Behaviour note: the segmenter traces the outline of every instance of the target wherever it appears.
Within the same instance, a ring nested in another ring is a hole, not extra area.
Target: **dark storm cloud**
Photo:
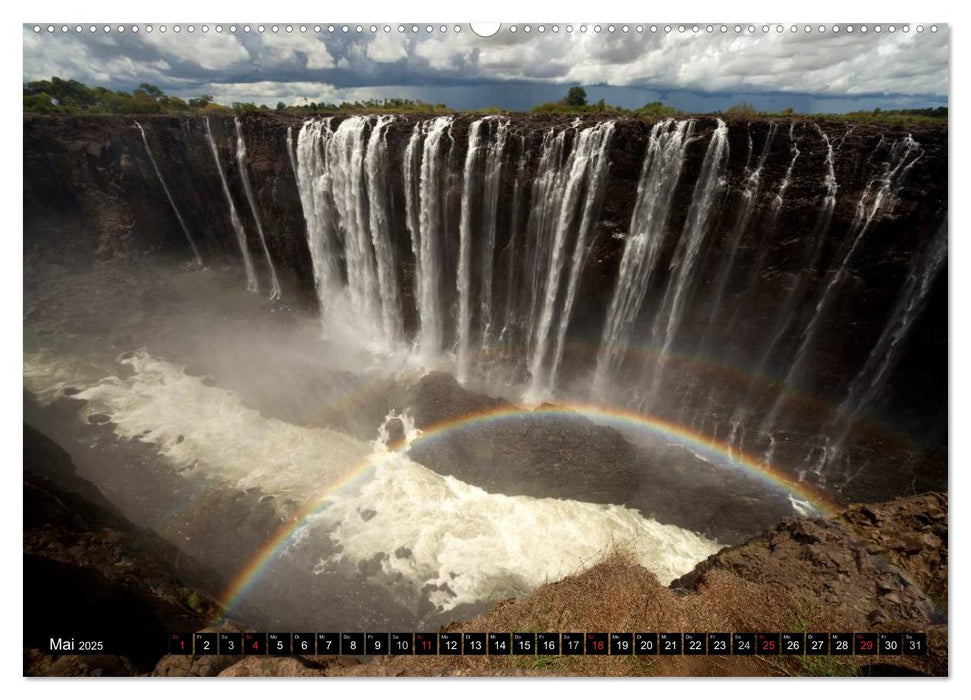
[[[402,96],[468,108],[492,105],[518,109],[562,95],[563,85],[581,84],[615,104],[634,106],[663,96],[685,110],[747,96],[759,106],[777,102],[838,105],[850,110],[873,102],[885,106],[946,103],[948,88],[948,27],[936,32],[806,32],[704,33],[531,33],[503,31],[487,40],[469,32],[349,32],[236,32],[110,32],[33,33],[31,24],[24,26],[24,80],[59,77],[126,90],[146,81],[185,98],[206,92],[222,101],[303,102]]]

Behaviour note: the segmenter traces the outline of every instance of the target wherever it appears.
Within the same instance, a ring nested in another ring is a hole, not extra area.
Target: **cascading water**
[[[914,127],[920,145],[879,124],[833,140],[812,122],[587,117],[569,125],[560,116],[316,116],[299,124],[290,112],[261,117],[246,135],[237,120],[236,185],[219,161],[220,122],[153,121],[177,125],[184,154],[155,152],[154,175],[118,150],[102,156],[119,167],[102,175],[122,195],[95,212],[100,244],[169,244],[166,228],[145,225],[145,215],[167,206],[157,196],[156,176],[171,203],[190,193],[181,179],[166,187],[157,166],[183,159],[198,203],[188,219],[236,269],[238,243],[249,283],[266,273],[251,257],[237,197],[243,187],[271,272],[270,244],[292,305],[260,304],[234,287],[222,267],[188,273],[163,262],[130,276],[119,264],[38,288],[44,295],[25,308],[25,387],[39,398],[34,411],[59,415],[75,396],[81,422],[67,434],[93,438],[88,459],[95,477],[142,503],[148,482],[162,504],[149,507],[165,535],[229,579],[283,522],[300,523],[257,568],[264,581],[244,584],[250,608],[270,618],[303,620],[307,610],[322,611],[318,629],[341,629],[328,616],[372,620],[372,629],[434,628],[457,611],[469,614],[587,566],[612,546],[627,550],[666,584],[724,545],[741,540],[793,513],[814,514],[849,483],[846,500],[947,485],[941,453],[943,367],[921,368],[941,356],[946,230],[945,135],[922,123]],[[302,298],[316,295],[323,341],[305,329]],[[243,514],[240,528],[211,528],[212,538],[188,538],[200,525]],[[764,418],[784,391],[785,418],[761,433]],[[780,380],[797,354],[807,371],[786,387]],[[295,611],[285,618],[278,592],[286,587]],[[454,369],[466,386],[425,371]],[[790,479],[790,494],[756,476]],[[591,378],[600,408],[576,403],[587,399]],[[660,351],[660,362],[643,362],[639,350]],[[87,191],[80,231],[90,233]],[[650,415],[638,415],[642,395],[651,403]]]
[[[850,384],[845,397],[822,431],[830,448],[822,470],[827,468],[833,455],[840,454],[850,433],[856,422],[884,388],[889,371],[894,365],[903,349],[903,342],[926,304],[933,283],[946,262],[947,252],[947,225],[945,221],[923,255],[915,257],[910,270],[883,331],[867,358],[863,367]]]
[[[597,357],[593,384],[595,397],[604,398],[608,390],[608,381],[622,360],[622,352],[628,345],[649,286],[655,273],[659,254],[664,241],[673,195],[683,167],[685,150],[692,137],[694,122],[689,120],[678,121],[666,120],[655,125],[652,129],[638,187],[637,195],[612,298],[608,309]]]
[[[498,370],[505,369],[506,384],[517,383],[518,366],[501,368],[506,358],[513,355],[516,341],[523,333],[517,294],[526,279],[527,271],[523,269],[522,262],[518,257],[518,248],[523,235],[521,217],[527,187],[525,183],[526,170],[531,155],[524,137],[520,137],[520,155],[514,171],[512,203],[510,211],[510,227],[508,241],[499,255],[500,272],[498,278],[505,281],[502,299],[501,313],[502,325],[495,342],[500,350],[488,368],[489,381],[494,381]]]
[[[440,294],[441,272],[440,247],[445,225],[447,162],[447,145],[451,140],[452,117],[440,117],[423,124],[423,144],[418,181],[419,185],[418,220],[418,257],[420,274],[418,278],[418,309],[420,324],[418,347],[422,354],[432,357],[441,352],[444,335],[442,323]]]
[[[342,298],[346,298],[351,316],[342,321],[353,326],[368,344],[385,351],[394,350],[404,337],[399,286],[391,237],[393,221],[389,176],[391,164],[385,132],[395,119],[389,116],[371,118],[354,116],[345,119],[334,130],[331,118],[305,123],[298,137],[297,158],[298,182],[307,228],[307,236],[313,262],[322,318],[337,314]]]
[[[734,268],[736,257],[743,237],[747,230],[757,203],[762,181],[761,176],[777,126],[776,122],[771,122],[761,152],[754,168],[748,169],[741,195],[741,201],[736,220],[725,244],[727,254],[723,256],[714,284],[713,298],[707,326],[709,330],[714,326],[720,326],[725,321],[721,317],[724,295]],[[751,156],[752,146],[750,136],[749,152]],[[784,191],[784,186],[780,186],[780,191]]]
[[[150,147],[143,127],[136,120],[135,124],[138,128],[147,153],[155,173],[171,206],[190,245],[194,255],[197,264],[201,267],[203,264],[201,256],[194,240],[178,208],[164,179]]]
[[[453,116],[417,121],[402,135],[390,116],[311,120],[301,127],[296,150],[297,175],[322,311],[346,298],[356,321],[383,350],[412,347],[419,365],[442,367],[446,340],[454,341],[456,378],[517,388],[528,403],[556,396],[557,379],[568,341],[573,307],[585,292],[581,286],[605,187],[613,122],[548,129],[532,142],[527,133],[510,138],[509,121],[494,116],[470,120],[465,151],[452,150]],[[779,125],[770,122],[760,138],[752,136],[738,189],[728,194],[728,126],[720,120],[701,136],[697,120],[666,119],[651,126],[626,235],[618,258],[616,275],[601,323],[591,388],[598,401],[662,411],[740,451],[743,442],[768,441],[771,450],[788,450],[771,430],[776,417],[752,381],[735,392],[683,372],[683,359],[672,369],[666,365],[675,347],[694,348],[693,363],[720,353],[719,344],[741,315],[765,298],[762,285],[778,276],[780,249],[791,283],[783,285],[766,314],[768,330],[749,348],[732,348],[734,361],[751,363],[759,377],[782,347],[794,341],[808,357],[815,316],[807,321],[797,312],[814,286],[837,200],[836,160],[837,144],[814,123],[791,123],[788,128],[788,156],[772,184],[765,179]],[[849,234],[835,260],[844,260],[878,215],[890,212],[894,194],[919,153],[915,142],[879,145]],[[792,184],[799,181],[798,199],[808,196],[795,171],[804,160],[821,164],[820,199],[807,237],[779,241],[775,231]],[[639,368],[624,366],[629,348],[646,340],[657,352]],[[415,328],[405,333],[400,288],[411,277]],[[410,236],[409,261],[397,261],[391,241],[396,229]],[[692,142],[707,139],[689,181],[682,176]],[[400,143],[400,185],[392,185],[391,143]],[[847,398],[842,412],[851,415],[868,411],[871,401]],[[688,202],[672,241],[675,201]],[[456,291],[453,314],[441,297],[446,284]],[[816,129],[815,153],[806,158],[807,131]],[[744,262],[736,250],[751,239],[753,247]],[[841,422],[830,429],[832,445],[840,443]],[[724,236],[714,248],[708,245],[716,228]],[[511,205],[500,213],[500,198],[511,195]],[[630,381],[627,370],[641,371],[641,381]],[[751,280],[750,289],[736,280],[739,273]],[[648,305],[652,289],[661,291]],[[733,211],[722,204],[738,201]]]
[[[297,150],[297,181],[307,232],[307,239],[313,270],[315,286],[324,333],[334,314],[333,302],[340,286],[340,276],[335,249],[337,244],[333,223],[335,215],[330,173],[327,160],[327,146],[332,135],[330,118],[318,121],[308,121],[302,127],[298,135]]]
[[[486,123],[484,118],[470,124],[464,171],[461,207],[459,255],[457,277],[457,290],[459,298],[457,364],[457,380],[463,383],[467,380],[469,344],[471,329],[471,256],[473,218],[477,218],[472,210],[473,195],[479,188],[479,177],[477,163],[481,156],[481,142]]]
[[[674,344],[675,337],[681,325],[687,298],[691,291],[700,252],[716,207],[714,205],[724,186],[723,176],[728,154],[728,127],[721,119],[712,135],[698,179],[672,265],[673,273],[668,282],[652,331],[652,345],[658,349],[658,359],[649,369],[651,379],[649,392],[642,398],[644,405],[649,405],[655,398],[662,376],[666,356]]]
[[[500,179],[508,134],[508,122],[490,117],[474,121],[470,126],[463,179],[460,226],[460,240],[457,276],[457,291],[459,296],[457,374],[459,382],[465,382],[468,376],[470,347],[472,332],[473,297],[472,282],[472,256],[475,239],[481,241],[478,247],[479,269],[479,289],[480,347],[485,351],[490,344],[492,329],[493,274],[500,188]],[[492,134],[488,127],[495,124]]]
[[[276,300],[281,298],[281,291],[275,267],[266,242],[261,219],[253,192],[246,163],[247,152],[239,118],[234,119],[237,136],[237,146],[236,157],[241,179],[260,240],[271,279],[270,300]]]
[[[421,123],[415,123],[403,156],[403,170],[405,210],[405,224],[409,233],[415,270],[413,285],[413,293],[417,303],[420,304],[423,275],[421,264],[420,192],[420,181],[422,146],[422,128]]]
[[[789,131],[790,151],[792,157],[782,180],[778,187],[772,202],[773,222],[777,220],[777,216],[784,206],[785,193],[791,183],[793,170],[798,159],[801,153],[798,147],[798,140],[794,135],[796,123],[794,120],[790,125]],[[830,167],[832,167],[832,162],[830,158]]]
[[[834,147],[829,137],[816,124],[816,130],[826,147],[824,186],[825,192],[810,235],[804,246],[804,252],[801,258],[800,269],[803,273],[788,293],[775,316],[775,320],[771,331],[767,335],[768,340],[761,353],[756,369],[756,374],[761,374],[766,368],[778,346],[784,338],[793,321],[795,308],[803,300],[810,281],[810,273],[815,270],[820,258],[836,204],[839,186],[835,174]],[[761,270],[764,259],[763,253],[757,260],[755,268],[756,274]],[[792,146],[795,151],[790,167],[794,164],[799,152],[794,142]],[[774,210],[771,221],[773,225],[777,220],[778,214]],[[786,178],[783,182],[787,187],[791,172],[787,171]],[[784,191],[780,185],[780,201]]]
[[[343,244],[343,252],[346,263],[346,290],[352,311],[364,328],[365,334],[371,338],[380,338],[382,333],[381,316],[382,316],[374,249],[369,229],[368,201],[366,196],[365,161],[369,124],[367,119],[357,116],[342,120],[327,142],[327,154],[338,235]]]
[[[482,345],[485,350],[490,346],[493,334],[493,278],[495,247],[499,220],[499,208],[501,176],[509,132],[509,121],[497,119],[491,143],[486,153],[484,164],[484,183],[482,212],[483,230],[481,253],[481,294],[480,305],[481,311]]]
[[[293,131],[293,127],[288,127],[287,130],[286,144],[288,159],[295,177],[297,176],[297,166],[294,154]]]
[[[815,310],[811,320],[802,333],[799,346],[785,378],[784,385],[792,387],[800,376],[811,349],[826,318],[837,291],[848,272],[851,260],[881,208],[892,210],[895,196],[909,170],[922,154],[918,143],[908,135],[892,145],[886,159],[879,167],[879,173],[870,179],[857,202],[856,213],[847,237],[848,245],[842,246],[845,252],[840,256],[838,264],[831,272],[815,306]],[[763,424],[763,432],[769,432],[776,421],[783,404],[783,394],[781,394]],[[830,208],[826,216],[827,227],[832,212]]]
[[[386,128],[394,121],[394,117],[384,116],[376,119],[369,139],[365,165],[370,232],[376,261],[381,308],[381,326],[386,344],[390,347],[396,346],[403,338],[403,327],[394,255],[390,236],[393,218],[391,211],[390,183],[388,179],[391,163],[386,140]]]
[[[572,134],[572,130],[563,130],[557,134],[550,128],[544,135],[537,166],[530,193],[530,209],[526,232],[526,249],[523,266],[528,282],[529,296],[516,304],[525,306],[523,314],[527,351],[532,356],[535,352],[539,311],[542,301],[542,293],[547,277],[553,274],[550,264],[554,220],[554,203],[562,200],[557,196],[564,171],[563,163],[567,153],[567,139]]]
[[[543,208],[554,206],[554,213],[542,215],[543,220],[556,220],[551,232],[548,263],[549,268],[542,295],[535,336],[535,343],[529,366],[531,381],[529,391],[530,397],[535,400],[552,391],[563,352],[563,342],[575,299],[577,280],[587,254],[587,241],[599,209],[607,174],[606,150],[614,126],[614,122],[603,122],[579,131],[569,155],[563,163],[561,172],[553,179],[557,184],[552,201],[543,202]],[[561,305],[557,308],[562,274],[566,265],[568,240],[572,236],[575,241],[570,261],[566,290]],[[553,318],[558,311],[559,323],[551,358],[547,356],[552,333]]]
[[[211,149],[215,166],[219,173],[223,191],[226,198],[231,222],[237,239],[243,261],[247,281],[246,290],[258,293],[259,289],[254,267],[247,243],[244,229],[240,219],[219,158],[218,151],[211,129],[209,119],[205,118],[205,123],[207,139]]]

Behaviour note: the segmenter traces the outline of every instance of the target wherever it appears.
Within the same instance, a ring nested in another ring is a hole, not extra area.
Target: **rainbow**
[[[755,457],[734,450],[701,434],[657,417],[620,409],[581,403],[566,403],[529,409],[516,406],[506,406],[466,415],[427,427],[420,435],[409,442],[394,446],[392,453],[405,453],[412,445],[428,443],[462,431],[512,420],[537,416],[551,416],[567,418],[583,417],[604,423],[611,423],[648,431],[662,438],[671,439],[714,458],[726,465],[741,468],[751,476],[773,488],[798,496],[823,515],[832,515],[840,509],[840,505],[811,485],[799,481]],[[324,507],[328,499],[362,479],[384,456],[379,453],[373,455],[328,486],[299,509],[255,554],[251,561],[234,579],[220,601],[223,609],[228,612],[245,594],[259,578],[264,569],[285,549],[295,532],[313,515]]]

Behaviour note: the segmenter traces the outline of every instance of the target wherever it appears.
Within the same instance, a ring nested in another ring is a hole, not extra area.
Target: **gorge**
[[[734,543],[790,514],[947,488],[947,125],[916,123],[908,127],[825,118],[745,120],[704,116],[654,119],[505,115],[292,117],[273,114],[214,116],[30,118],[24,119],[25,406],[57,440],[97,444],[98,456],[122,455],[99,486],[138,510],[160,491],[172,493],[138,524],[167,528],[176,502],[194,509],[170,535],[230,578],[272,561],[251,557],[275,531],[287,530],[287,584],[259,582],[262,619],[294,619],[297,609],[271,610],[274,596],[314,587],[314,577],[367,578],[374,585],[347,607],[348,618],[423,619],[532,588],[614,542],[648,531],[651,543],[630,545],[662,578],[675,579],[721,544]],[[207,506],[215,528],[230,512],[245,511],[247,533],[231,552],[197,540]],[[548,558],[546,537],[565,548],[561,566],[510,565],[512,572],[460,570],[475,559],[517,551],[525,562]],[[206,469],[206,481],[226,477],[243,500],[184,484]],[[149,477],[126,466],[159,459],[177,476]],[[329,506],[322,510],[306,497],[325,485]],[[254,588],[250,578],[237,581],[228,603]],[[390,588],[397,590],[394,606],[368,604]],[[530,537],[507,529],[519,517],[536,530]],[[320,531],[325,545],[300,551]],[[380,464],[364,479],[357,462]],[[480,510],[475,518],[440,515]]]

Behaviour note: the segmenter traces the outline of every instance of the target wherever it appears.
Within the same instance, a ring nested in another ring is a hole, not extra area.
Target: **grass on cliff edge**
[[[468,621],[449,625],[443,631],[463,632],[616,631],[793,631],[837,629],[842,626],[818,600],[785,598],[764,586],[715,570],[697,593],[679,594],[661,585],[655,576],[623,552],[613,552],[589,570],[543,586],[521,600],[503,600],[491,612]],[[443,657],[388,657],[345,671],[352,675],[464,675],[703,676],[855,676],[860,663],[853,657],[826,657],[817,663],[813,657],[705,656],[634,656],[626,657],[568,656],[480,656]]]

